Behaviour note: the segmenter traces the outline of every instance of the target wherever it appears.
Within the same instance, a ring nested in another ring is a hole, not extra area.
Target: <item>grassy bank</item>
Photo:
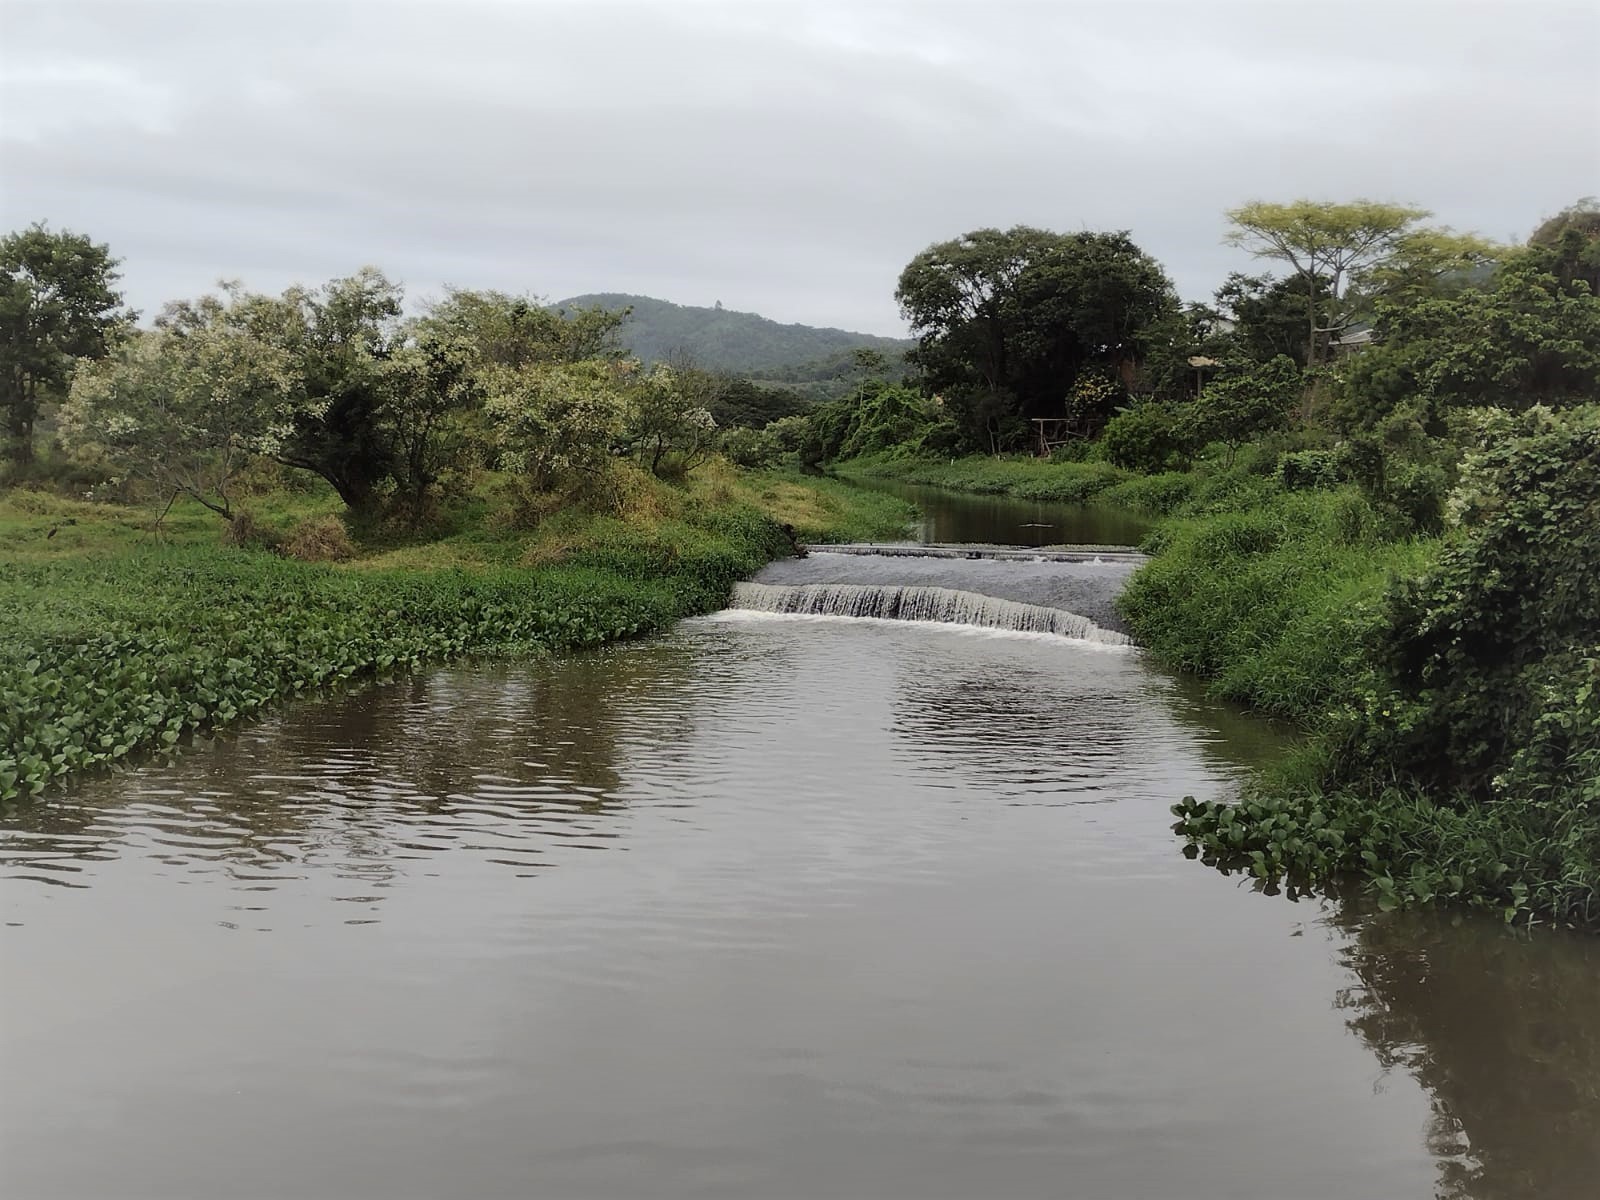
[[[1154,475],[1138,475],[1108,463],[1041,460],[1030,456],[976,456],[946,460],[932,460],[887,455],[862,457],[833,466],[838,475],[896,480],[978,495],[1006,495],[1029,501],[1071,503],[1100,503],[1148,515],[1165,515],[1187,503],[1204,476],[1177,472]]]
[[[1143,544],[1154,557],[1131,581],[1119,604],[1137,641],[1162,665],[1207,679],[1210,693],[1295,724],[1306,734],[1299,750],[1252,782],[1236,804],[1183,802],[1174,808],[1191,854],[1269,882],[1312,886],[1339,876],[1361,878],[1385,906],[1443,901],[1496,911],[1510,920],[1600,924],[1600,590],[1592,586],[1600,549],[1600,423],[1591,409],[1559,421],[1538,417],[1469,460],[1444,532],[1422,530],[1394,494],[1350,483],[1294,488],[1261,447],[1247,447],[1231,467],[1217,460],[1183,474],[1131,475],[1105,464],[981,458],[934,462],[889,458],[846,463],[845,471],[990,494],[1120,505],[1167,517]]]
[[[335,517],[336,500],[321,492],[269,492],[249,498],[251,539],[281,550],[222,545],[217,518],[199,508],[178,507],[153,531],[150,510],[68,501],[39,492],[13,491],[0,500],[0,801],[33,796],[69,773],[170,747],[300,694],[464,656],[548,654],[654,632],[684,616],[720,607],[734,581],[793,548],[786,524],[804,541],[893,536],[910,514],[891,498],[775,475],[747,476],[714,466],[683,487],[639,477],[622,511],[603,516],[574,510],[553,514],[531,531],[504,522],[489,497],[464,503],[448,531],[431,539],[378,530],[351,541]],[[320,530],[322,549],[348,558],[338,563],[296,561],[280,551]]]

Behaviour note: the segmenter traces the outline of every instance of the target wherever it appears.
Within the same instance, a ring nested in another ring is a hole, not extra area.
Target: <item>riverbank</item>
[[[1133,576],[1118,605],[1135,639],[1162,666],[1206,679],[1209,694],[1291,722],[1305,734],[1301,751],[1255,779],[1236,804],[1185,800],[1174,809],[1191,854],[1271,883],[1312,886],[1341,875],[1363,880],[1385,907],[1443,901],[1496,911],[1510,920],[1600,923],[1600,814],[1594,806],[1600,771],[1600,615],[1589,580],[1599,546],[1590,480],[1600,463],[1600,430],[1592,410],[1558,422],[1544,418],[1471,461],[1471,485],[1457,488],[1460,512],[1439,532],[1402,491],[1286,472],[1278,457],[1252,446],[1231,465],[1215,460],[1191,472],[1134,477],[1107,464],[975,458],[933,463],[890,458],[842,464],[842,473],[935,484],[974,493],[1124,503],[1165,517],[1142,544],[1153,560]]]
[[[521,656],[557,653],[658,631],[684,616],[721,607],[734,583],[802,541],[850,540],[898,534],[910,514],[900,502],[833,482],[741,473],[714,465],[680,486],[639,475],[622,510],[609,516],[568,509],[524,530],[488,501],[466,505],[450,529],[430,538],[377,530],[353,539],[335,513],[337,500],[318,492],[264,492],[247,498],[246,545],[222,545],[223,526],[198,506],[174,508],[155,531],[149,509],[66,500],[43,492],[11,491],[0,500],[0,803],[36,795],[72,773],[170,748],[300,695],[465,656]],[[301,561],[285,553],[341,559],[333,562]]]
[[[846,478],[888,480],[978,495],[996,495],[1036,502],[1101,505],[1149,516],[1167,515],[1188,501],[1205,477],[1186,471],[1144,476],[1104,462],[1053,461],[1018,455],[1001,457],[973,456],[948,460],[931,460],[874,454],[833,465],[833,471]]]

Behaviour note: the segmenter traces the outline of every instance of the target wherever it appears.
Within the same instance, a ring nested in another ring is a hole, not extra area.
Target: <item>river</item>
[[[1269,727],[1208,703],[1119,644],[938,624],[733,611],[685,622],[669,635],[544,664],[440,668],[385,686],[310,700],[160,764],[84,782],[0,827],[4,1019],[0,1021],[0,1193],[8,1197],[584,1197],[895,1198],[1124,1197],[1151,1200],[1588,1196],[1600,1169],[1600,951],[1595,940],[1436,915],[1375,914],[1354,899],[1296,902],[1262,895],[1181,856],[1166,807],[1180,795],[1220,796],[1282,743]]]
[[[986,543],[1034,547],[1058,544],[1136,545],[1153,524],[1150,518],[1108,505],[1051,503],[1021,499],[1008,495],[967,494],[894,480],[874,479],[851,479],[852,484],[902,497],[917,506],[919,517],[909,533],[921,542]]]

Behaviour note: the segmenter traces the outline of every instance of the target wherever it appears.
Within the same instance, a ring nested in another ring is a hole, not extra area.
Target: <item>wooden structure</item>
[[[1057,448],[1087,435],[1087,430],[1080,418],[1072,417],[1062,418],[1034,418],[1032,422],[1036,428],[1036,454],[1041,457],[1048,457]]]

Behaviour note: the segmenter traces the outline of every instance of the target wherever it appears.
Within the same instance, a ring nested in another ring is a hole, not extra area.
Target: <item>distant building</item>
[[[1375,331],[1369,323],[1356,323],[1346,328],[1331,339],[1329,347],[1332,354],[1336,356],[1357,352],[1375,343]]]

